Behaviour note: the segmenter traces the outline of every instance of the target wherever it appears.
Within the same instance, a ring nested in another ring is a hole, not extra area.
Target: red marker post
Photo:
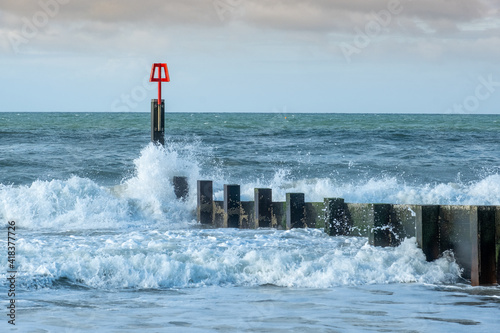
[[[168,69],[166,63],[154,63],[152,67],[150,78],[150,82],[158,82],[158,99],[153,99],[151,106],[151,118],[152,134],[151,138],[152,142],[156,142],[163,145],[164,143],[164,101],[161,96],[161,86],[162,82],[170,82],[169,74]]]

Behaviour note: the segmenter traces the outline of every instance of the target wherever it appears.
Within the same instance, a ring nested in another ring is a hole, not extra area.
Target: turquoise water
[[[367,202],[500,205],[500,116],[462,115],[239,114],[167,114],[165,148],[150,145],[150,119],[148,113],[0,113],[0,220],[7,231],[7,221],[16,220],[18,332],[131,332],[139,330],[157,332],[373,332],[492,331],[499,327],[500,291],[498,287],[471,288],[460,276],[460,270],[450,253],[429,264],[412,238],[396,248],[374,248],[367,245],[367,239],[356,237],[329,237],[320,230],[272,230],[200,229],[193,214],[196,207],[196,180],[213,179],[216,198],[221,199],[223,184],[240,183],[243,199],[252,199],[254,187],[272,187],[274,201],[283,201],[287,192],[304,192],[308,201],[319,201],[326,197],[342,197],[349,202]],[[171,180],[176,175],[188,177],[190,192],[187,201],[176,201]],[[0,294],[7,295],[6,261],[2,262]],[[4,317],[0,322],[0,328],[9,327]],[[1,237],[0,246],[6,248],[6,237]],[[8,303],[2,295],[1,309]]]

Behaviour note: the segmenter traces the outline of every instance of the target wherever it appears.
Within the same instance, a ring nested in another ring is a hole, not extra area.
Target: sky
[[[92,112],[149,112],[151,99],[157,98],[157,84],[148,82],[152,63],[167,63],[171,81],[162,85],[167,112],[260,112],[411,113],[500,114],[500,0],[166,0],[1,0],[0,9],[0,112],[47,111]]]

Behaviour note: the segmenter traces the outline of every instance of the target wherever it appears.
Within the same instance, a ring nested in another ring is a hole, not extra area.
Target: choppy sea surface
[[[271,230],[203,229],[195,221],[197,179],[213,179],[216,199],[223,199],[223,184],[240,183],[243,201],[252,199],[254,187],[272,187],[274,201],[284,201],[286,192],[305,192],[306,201],[320,201],[325,197],[343,197],[347,202],[500,205],[500,115],[276,114],[166,114],[166,147],[150,144],[150,113],[0,113],[0,223],[3,227],[0,246],[6,254],[8,221],[16,221],[16,326],[8,324],[8,263],[5,255],[0,266],[0,329],[22,332],[388,332],[492,332],[500,327],[500,287],[469,287],[451,253],[429,263],[411,238],[396,248],[375,248],[367,245],[366,237],[329,237],[319,229]],[[190,191],[187,201],[176,201],[171,180],[173,176],[188,176]]]

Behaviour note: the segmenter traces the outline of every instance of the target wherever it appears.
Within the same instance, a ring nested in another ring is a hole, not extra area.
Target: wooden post
[[[349,226],[345,214],[344,199],[340,198],[324,198],[325,212],[325,231],[329,236],[333,236],[346,235],[349,233]]]
[[[495,215],[496,207],[491,207],[481,206],[477,208],[477,215],[471,220],[471,233],[470,233],[472,249],[471,270],[471,285],[473,286],[497,284],[496,273],[496,236]]]
[[[272,218],[271,227],[281,229],[286,229],[286,202],[272,202]]]
[[[255,221],[256,227],[263,228],[267,228],[271,227],[272,221],[272,189],[259,189],[255,188],[254,191],[254,197],[255,207],[254,205],[255,213]]]
[[[224,215],[224,201],[215,201],[214,199],[213,206],[213,210],[214,208],[213,215],[213,226],[216,228],[224,228],[228,226],[224,224],[225,222]]]
[[[173,179],[174,192],[178,200],[179,199],[185,200],[187,197],[189,193],[188,179],[185,177],[174,176]]]
[[[473,247],[471,240],[471,224],[475,220],[477,220],[477,206],[465,206],[441,205],[439,211],[439,244],[441,253],[447,250],[452,250],[456,261],[463,270],[462,277],[469,280],[471,277],[471,259],[472,257],[471,252]]]
[[[205,180],[197,180],[197,215],[198,221],[204,224],[213,224],[214,220],[214,215],[213,192],[213,182]]]
[[[225,218],[224,224],[229,228],[240,228],[240,203],[241,205],[240,196],[240,185],[224,185],[224,220]]]
[[[495,215],[496,235],[496,251],[495,249],[496,257],[497,279],[497,283],[500,282],[500,206],[496,206],[495,209]]]
[[[391,223],[391,217],[392,205],[388,204],[373,204],[373,224],[371,230],[369,234],[369,241],[370,245],[377,246],[385,247],[390,246],[395,246],[400,245],[396,237],[397,233],[393,228],[397,227]]]
[[[286,193],[286,226],[287,230],[294,228],[306,228],[305,217],[305,197],[304,193]]]
[[[439,205],[424,205],[415,210],[416,216],[416,237],[418,245],[422,250],[426,256],[426,261],[432,261],[438,258],[441,252],[439,246]]]
[[[253,201],[241,201],[240,204],[240,218],[239,227],[242,229],[255,229],[259,226],[256,225],[255,212],[255,204],[257,204]]]

